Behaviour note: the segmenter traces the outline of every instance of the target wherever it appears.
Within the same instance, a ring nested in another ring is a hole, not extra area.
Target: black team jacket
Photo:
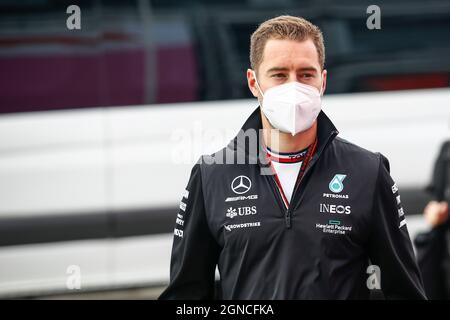
[[[408,231],[398,189],[390,175],[388,160],[379,153],[373,153],[337,137],[338,131],[323,111],[318,115],[317,140],[314,150],[308,153],[310,160],[302,178],[296,185],[290,204],[287,208],[278,187],[276,175],[272,174],[260,137],[256,135],[256,149],[250,145],[251,135],[246,133],[262,129],[260,109],[258,107],[248,119],[241,130],[228,146],[213,155],[202,156],[194,166],[176,217],[170,271],[170,283],[159,299],[211,299],[215,297],[215,271],[217,265],[220,276],[220,297],[224,299],[369,299],[369,288],[381,288],[386,299],[426,299]]]

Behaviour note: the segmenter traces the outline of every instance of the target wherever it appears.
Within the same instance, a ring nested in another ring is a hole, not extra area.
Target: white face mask
[[[314,122],[321,110],[321,97],[322,93],[315,87],[297,82],[290,82],[270,88],[263,93],[257,81],[255,72],[253,71],[258,89],[263,97],[263,101],[261,107],[263,112],[272,126],[283,132],[292,134],[293,136],[310,128]]]

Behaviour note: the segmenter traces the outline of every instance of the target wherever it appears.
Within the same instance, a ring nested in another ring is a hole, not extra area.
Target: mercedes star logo
[[[245,176],[242,175],[240,176],[235,177],[231,184],[231,189],[237,194],[243,194],[249,191],[251,187],[251,182],[249,178]]]

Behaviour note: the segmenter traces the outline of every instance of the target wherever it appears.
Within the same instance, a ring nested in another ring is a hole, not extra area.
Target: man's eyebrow
[[[273,67],[269,69],[268,69],[266,73],[269,74],[267,73],[282,71],[289,71],[289,68],[285,67]],[[306,71],[311,71],[316,72],[318,71],[317,68],[310,66],[312,67],[305,67],[297,69],[297,73],[299,71],[303,72]]]
[[[312,71],[317,72],[318,70],[314,67],[303,67],[305,68],[301,68],[296,71]]]
[[[269,69],[269,71],[268,69],[266,73],[269,73],[279,71],[286,71],[290,70],[286,67],[273,67]]]

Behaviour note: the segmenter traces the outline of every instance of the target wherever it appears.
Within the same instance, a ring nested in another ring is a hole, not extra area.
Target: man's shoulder
[[[381,162],[388,165],[387,158],[383,156],[380,152],[373,152],[347,140],[340,137],[336,137],[333,142],[333,144],[338,155],[336,156],[343,157],[349,161],[356,164],[361,168],[370,169],[378,171]]]
[[[223,172],[223,170],[232,170],[231,167],[235,167],[235,165],[242,164],[249,164],[248,157],[243,153],[238,152],[236,149],[232,148],[228,145],[217,151],[211,154],[205,154],[201,156],[197,162],[199,165],[203,174],[208,176],[214,173]]]
[[[213,153],[209,154],[203,154],[200,158],[198,162],[203,168],[208,168],[220,166],[226,164],[231,164],[235,163],[237,153],[234,149],[229,146],[226,146],[221,149]]]

